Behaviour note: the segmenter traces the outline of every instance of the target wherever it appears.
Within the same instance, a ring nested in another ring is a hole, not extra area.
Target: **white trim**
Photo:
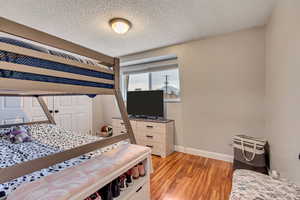
[[[178,64],[177,60],[168,60],[164,61],[161,61],[157,63],[150,63],[141,65],[137,65],[129,67],[121,67],[120,70],[122,74],[135,74],[151,72],[163,71],[164,70],[176,69],[178,68]]]
[[[180,98],[172,99],[164,99],[164,103],[180,103],[181,102],[181,98],[179,97]]]
[[[211,152],[194,148],[186,147],[178,145],[175,145],[175,151],[176,151],[189,154],[194,155],[200,156],[213,159],[220,160],[233,163],[233,156],[231,155],[224,154],[213,152]]]
[[[175,145],[175,151],[176,151],[180,152],[185,153],[185,147],[177,145]]]
[[[168,60],[177,59],[177,56],[174,54],[170,54],[168,55],[159,56],[153,57],[140,59],[129,61],[121,62],[120,65],[122,67],[126,67],[134,65],[148,64],[149,63],[158,62]]]

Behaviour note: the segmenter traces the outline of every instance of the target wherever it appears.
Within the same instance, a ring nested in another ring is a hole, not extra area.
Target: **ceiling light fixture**
[[[111,27],[116,33],[120,34],[124,34],[128,32],[131,27],[131,22],[123,18],[114,18],[110,20],[109,23]]]

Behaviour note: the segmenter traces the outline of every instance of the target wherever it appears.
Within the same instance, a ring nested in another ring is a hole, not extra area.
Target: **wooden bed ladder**
[[[122,96],[120,88],[120,62],[118,58],[115,58],[113,67],[115,72],[115,86],[114,91],[118,106],[120,110],[121,116],[124,122],[127,133],[132,144],[136,144],[136,140],[133,131],[128,115],[124,102]]]

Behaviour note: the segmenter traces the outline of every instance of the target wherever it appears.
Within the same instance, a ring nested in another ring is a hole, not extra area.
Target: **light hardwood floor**
[[[185,154],[183,153],[176,152],[165,158],[161,158],[153,155],[153,162],[154,172],[151,176],[151,200],[228,200],[231,189],[232,171],[232,164],[227,162],[210,159],[202,157]]]

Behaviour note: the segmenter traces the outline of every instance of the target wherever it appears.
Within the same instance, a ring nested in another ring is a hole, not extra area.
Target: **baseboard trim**
[[[194,155],[200,156],[213,159],[220,160],[233,163],[233,156],[230,155],[207,151],[194,148],[186,147],[178,145],[175,145],[175,151],[176,151],[189,154]]]

